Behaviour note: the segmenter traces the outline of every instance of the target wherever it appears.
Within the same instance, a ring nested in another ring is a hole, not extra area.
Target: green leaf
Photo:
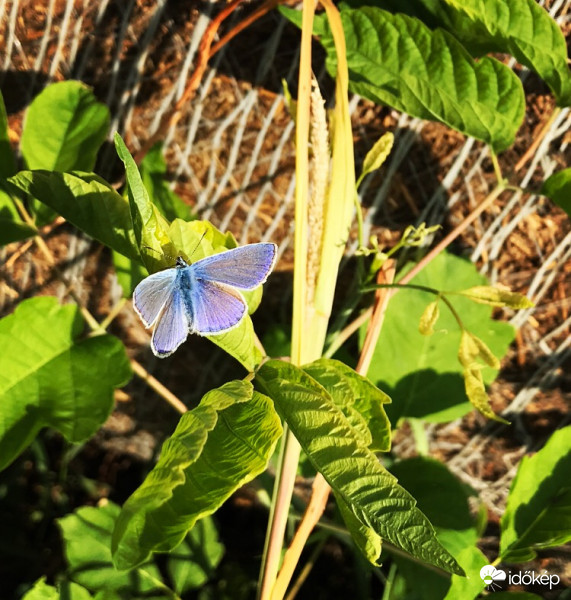
[[[110,502],[98,507],[82,507],[64,517],[57,520],[61,529],[66,559],[69,567],[68,572],[69,577],[91,591],[108,590],[127,592],[131,594],[141,594],[162,588],[159,569],[153,564],[147,564],[140,568],[128,572],[116,570],[112,563],[111,552],[111,535],[120,510],[119,506]]]
[[[368,526],[356,517],[349,506],[342,497],[334,493],[334,495],[339,511],[352,539],[357,547],[371,564],[376,566],[380,566],[379,560],[382,548],[382,538],[376,533],[374,529]]]
[[[470,493],[464,484],[442,463],[429,457],[416,457],[397,461],[390,469],[391,473],[396,476],[399,482],[416,500],[419,508],[428,518],[434,527],[440,542],[454,555],[464,549],[475,545],[478,540],[477,524],[470,510],[469,501],[470,496],[474,496],[475,492]]]
[[[122,254],[133,259],[140,259],[127,201],[123,198],[105,181],[94,174],[78,173],[73,174],[42,171],[22,171],[9,180],[15,186],[55,210],[67,220],[92,237]]]
[[[167,166],[162,151],[162,141],[152,147],[141,162],[140,167],[140,171],[143,184],[148,192],[151,199],[154,204],[169,221],[179,218],[186,220],[191,220],[195,218],[190,208],[170,187],[165,178],[167,171]]]
[[[385,161],[391,150],[394,142],[394,137],[392,133],[388,132],[379,138],[379,139],[369,151],[364,159],[362,171],[360,178],[362,178],[368,174],[380,168]]]
[[[169,227],[168,234],[174,245],[180,253],[193,262],[215,253],[236,247],[236,241],[231,233],[223,234],[207,221],[195,221],[187,222],[177,218]],[[247,315],[238,326],[225,333],[207,336],[206,337],[240,362],[247,370],[252,371],[259,365],[263,357],[256,344],[256,338],[251,318]],[[248,311],[251,315],[260,304],[262,293],[262,285],[255,290],[248,292],[241,292],[248,305]]]
[[[427,305],[426,308],[422,314],[419,323],[419,332],[421,335],[428,336],[434,334],[434,326],[439,317],[440,313],[437,299]]]
[[[448,309],[441,311],[438,330],[430,337],[422,336],[413,323],[418,323],[426,305],[434,299],[433,294],[411,289],[402,289],[390,301],[368,375],[370,380],[389,394],[393,401],[386,409],[393,426],[401,418],[420,418],[435,422],[445,422],[463,416],[472,408],[466,397],[463,378],[464,367],[458,362],[457,355],[461,337],[461,331],[454,317]],[[482,340],[496,357],[502,358],[514,337],[514,330],[509,324],[492,320],[490,306],[474,303],[466,298],[459,296],[450,299],[461,318],[466,329]],[[414,278],[411,283],[441,290],[462,290],[477,285],[485,285],[487,281],[470,262],[443,252]],[[488,385],[496,378],[497,371],[486,367],[482,373],[484,383]],[[366,331],[361,331],[362,340]]]
[[[481,370],[478,366],[473,366],[463,370],[463,375],[466,395],[473,406],[483,415],[488,418],[504,424],[511,424],[507,421],[494,413],[491,407],[489,398],[486,392]]]
[[[61,306],[54,297],[39,297],[21,302],[13,314],[0,320],[0,345],[3,350],[0,354],[0,469],[11,463],[44,426],[58,429],[70,442],[80,442],[94,434],[108,416],[112,408],[114,388],[124,385],[131,377],[130,366],[123,346],[119,340],[109,335],[100,335],[80,340],[83,323],[78,307],[71,305]]]
[[[560,106],[567,106],[571,101],[571,79],[567,65],[567,51],[564,37],[557,24],[545,9],[534,0],[444,0],[438,3],[431,0],[410,0],[406,3],[389,0],[347,0],[341,5],[356,8],[363,6],[376,6],[394,13],[405,13],[419,18],[432,29],[439,27],[445,29],[457,38],[473,56],[482,56],[491,52],[496,52],[513,55],[517,61],[538,73],[552,89]]]
[[[143,263],[151,273],[172,265],[173,259],[177,254],[176,249],[168,236],[169,223],[152,202],[144,185],[137,166],[119,134],[117,132],[114,137],[117,154],[124,163],[125,167],[130,210],[136,239]]]
[[[523,458],[510,488],[506,509],[501,521],[500,556],[503,561],[512,562],[525,562],[534,558],[537,550],[562,545],[571,540],[571,487],[569,483],[569,474],[571,470],[571,425],[552,433],[551,437],[542,449],[533,456]]]
[[[460,565],[466,573],[464,577],[454,574],[450,578],[407,560],[403,556],[394,555],[393,559],[398,566],[398,573],[405,579],[407,586],[406,600],[474,600],[479,597],[485,585],[479,574],[480,570],[488,561],[485,555],[474,545],[463,549],[455,555]]]
[[[35,230],[23,222],[16,208],[11,196],[16,194],[16,189],[8,184],[5,179],[13,175],[16,171],[16,164],[14,155],[12,151],[8,131],[8,125],[6,111],[1,92],[0,95],[0,245],[3,245],[22,240],[35,234]]]
[[[14,154],[12,151],[8,130],[8,125],[7,116],[2,94],[0,93],[0,178],[6,178],[12,175],[16,172],[16,163]]]
[[[337,496],[342,499],[362,525],[372,528],[379,537],[417,558],[452,573],[463,574],[462,570],[452,556],[441,546],[429,521],[415,505],[415,501],[382,466],[376,457],[355,433],[349,422],[327,392],[320,384],[301,369],[285,362],[270,360],[261,366],[256,376],[256,381],[260,388],[273,399],[277,409],[289,426],[313,465],[325,478]]]
[[[56,588],[52,586],[45,583],[45,577],[43,577],[36,581],[32,589],[27,592],[22,598],[22,600],[59,600],[59,594]]]
[[[371,6],[366,6],[357,10],[347,9],[341,13],[346,40],[351,91],[375,102],[387,105],[416,117],[441,122],[463,133],[490,144],[498,152],[504,150],[512,144],[524,117],[525,101],[521,81],[509,68],[493,58],[487,57],[475,62],[453,35],[441,29],[432,31],[416,19],[400,14],[395,15]],[[325,21],[321,41],[327,52],[327,68],[332,75],[336,70],[336,58],[332,35]]]
[[[132,568],[144,562],[152,552],[167,552],[179,545],[198,520],[212,514],[232,493],[264,470],[282,432],[281,424],[269,398],[255,391],[250,383],[245,381],[233,381],[204,395],[199,406],[183,415],[174,433],[164,444],[159,461],[143,483],[125,503],[113,534],[113,563],[120,569]]]
[[[21,139],[21,151],[30,170],[43,169],[57,171],[93,171],[98,150],[105,139],[109,125],[109,111],[106,106],[97,101],[90,88],[77,81],[66,81],[49,85],[33,101],[27,111]]]
[[[206,517],[197,522],[185,539],[169,556],[167,563],[167,569],[174,584],[174,591],[179,595],[185,593],[189,590],[201,587],[212,577],[224,554],[224,546],[219,540],[215,524],[211,517]]]
[[[548,197],[556,204],[564,210],[571,219],[571,168],[568,168],[551,175],[543,184],[541,191],[542,194]]]
[[[476,286],[457,293],[479,303],[486,304],[498,307],[508,307],[515,310],[533,307],[534,303],[521,294],[497,287],[491,286]]]
[[[391,444],[391,433],[390,424],[382,405],[390,402],[390,398],[365,378],[343,363],[337,360],[323,358],[303,367],[306,372],[326,389],[335,403],[342,411],[352,426],[360,436],[362,442],[374,452],[389,452]]]
[[[567,65],[567,51],[565,39],[559,27],[546,10],[534,0],[445,0],[441,5],[440,14],[444,17],[442,24],[473,53],[479,56],[492,52],[510,53],[517,61],[538,73],[546,82],[552,90],[560,106],[567,106],[571,104],[571,74]]]

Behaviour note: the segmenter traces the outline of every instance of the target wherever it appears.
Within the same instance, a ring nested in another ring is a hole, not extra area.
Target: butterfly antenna
[[[205,230],[202,235],[189,257],[190,259],[199,247],[207,232],[206,230]]]
[[[158,251],[155,249],[147,245],[144,245],[141,247],[152,251],[159,255],[168,259],[176,260],[176,257],[170,256],[172,255],[167,255]]]

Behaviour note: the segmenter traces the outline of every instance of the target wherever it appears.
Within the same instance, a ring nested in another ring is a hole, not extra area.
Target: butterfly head
[[[189,266],[189,264],[180,256],[178,256],[176,260],[176,267],[180,268],[184,268]]]

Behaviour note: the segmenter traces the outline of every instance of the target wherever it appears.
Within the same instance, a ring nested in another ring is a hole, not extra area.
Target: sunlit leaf
[[[125,169],[130,210],[135,235],[143,263],[151,273],[172,265],[172,256],[176,256],[176,250],[168,235],[169,223],[152,202],[144,185],[137,166],[119,134],[117,132],[114,137],[116,150],[119,157],[125,165]]]
[[[23,171],[8,180],[15,186],[53,209],[67,220],[92,237],[127,257],[139,260],[139,254],[129,210],[128,202],[122,197],[106,182],[94,174],[84,173],[64,173],[44,171]]]
[[[436,300],[428,304],[425,309],[421,316],[418,329],[421,334],[426,336],[434,334],[434,326],[439,317],[440,313],[439,309],[438,300]]]
[[[109,111],[106,106],[97,101],[90,88],[78,81],[70,80],[49,85],[33,100],[26,114],[21,140],[21,150],[27,165],[30,170],[43,169],[57,171],[93,171],[98,150],[105,139],[109,125]]]
[[[506,508],[501,521],[500,556],[503,561],[512,562],[526,562],[535,558],[537,550],[549,548],[562,545],[571,540],[571,488],[569,480],[571,469],[571,425],[554,432],[543,448],[533,456],[523,458],[511,486]]]
[[[523,295],[512,291],[493,286],[476,286],[474,287],[460,291],[458,293],[476,302],[498,307],[508,307],[515,310],[529,308],[534,306],[533,302]]]
[[[39,297],[21,302],[13,314],[0,320],[0,345],[3,349],[0,355],[0,468],[7,466],[25,449],[44,426],[59,430],[70,442],[80,442],[94,434],[108,416],[113,405],[113,390],[125,384],[131,377],[130,366],[123,346],[119,340],[109,335],[100,335],[84,339],[80,337],[84,327],[79,310],[75,305],[61,306],[53,297]]]
[[[174,433],[164,444],[159,461],[143,483],[125,503],[114,531],[112,548],[114,565],[121,569],[133,568],[146,560],[152,552],[167,552],[178,546],[198,520],[212,514],[236,490],[264,470],[282,432],[281,424],[269,398],[253,390],[252,385],[245,381],[233,381],[206,394],[199,406],[183,415]]]
[[[304,371],[289,363],[273,360],[263,363],[256,376],[256,384],[272,398],[278,411],[287,423],[314,467],[322,474],[334,491],[347,505],[356,518],[364,525],[372,528],[382,540],[390,543],[415,557],[452,573],[463,574],[462,570],[452,556],[438,542],[433,528],[422,512],[416,508],[415,499],[399,485],[394,477],[384,469],[374,454],[366,447],[355,433],[349,422],[324,388]]]
[[[379,139],[369,151],[364,159],[361,177],[363,177],[371,172],[380,168],[385,161],[391,150],[394,142],[394,137],[392,133],[388,132],[379,138]]]
[[[363,442],[374,452],[389,452],[391,444],[391,428],[383,406],[391,401],[388,395],[381,391],[365,377],[360,375],[343,363],[337,360],[323,358],[303,367],[306,372],[326,389],[336,404],[343,412],[353,427],[361,434]]]
[[[455,36],[442,29],[430,30],[421,21],[402,14],[392,14],[373,6],[363,6],[358,9],[345,8],[341,13],[347,44],[347,55],[351,91],[380,104],[384,104],[416,117],[441,122],[463,133],[490,144],[497,151],[505,150],[512,144],[524,116],[525,101],[521,81],[509,68],[493,58],[485,57],[476,63]],[[327,52],[327,68],[331,74],[336,71],[336,56],[330,31],[325,17],[316,18],[315,30]],[[282,11],[289,19],[294,12]]]
[[[478,366],[473,366],[465,369],[463,373],[466,395],[473,406],[483,415],[488,418],[505,424],[509,424],[509,422],[495,414],[491,407],[489,398],[486,392],[481,370]]]

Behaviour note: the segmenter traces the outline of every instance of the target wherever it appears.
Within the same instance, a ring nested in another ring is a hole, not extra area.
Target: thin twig
[[[551,126],[561,111],[561,107],[556,107],[553,111],[537,136],[535,136],[533,141],[524,154],[515,165],[514,172],[518,172],[528,161],[532,157],[544,138],[548,132]]]
[[[130,363],[136,375],[137,375],[174,408],[183,415],[188,410],[185,404],[179,399],[167,388],[155,378],[139,363],[135,360],[131,359]]]

